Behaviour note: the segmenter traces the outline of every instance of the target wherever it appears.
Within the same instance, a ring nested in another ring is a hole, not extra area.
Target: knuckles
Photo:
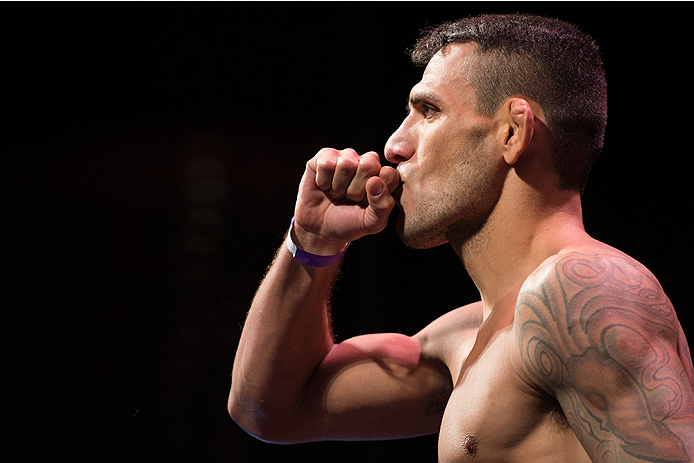
[[[378,175],[381,169],[380,161],[377,154],[373,152],[370,152],[365,154],[361,157],[359,162],[365,176],[370,177]]]
[[[356,171],[357,168],[360,162],[359,157],[356,153],[347,153],[339,155],[336,162],[336,167],[339,169],[343,169],[349,171]]]
[[[315,162],[315,166],[316,170],[323,169],[334,169],[336,165],[337,161],[338,155],[335,150],[325,148],[318,153],[314,158]]]
[[[373,151],[369,151],[360,156],[355,150],[350,148],[339,150],[332,148],[322,148],[308,163],[308,167],[316,172],[316,185],[334,200],[346,199],[352,202],[362,202],[366,196],[366,184],[369,179],[380,176],[386,168],[381,167],[379,155]],[[384,179],[390,191],[394,189],[391,182]]]
[[[357,173],[363,177],[368,178],[379,174],[381,166],[378,154],[372,151],[366,153],[360,156],[356,151],[350,148],[339,150],[331,148],[322,148],[313,159],[308,162],[308,166],[316,171],[323,171],[327,173],[333,173],[338,170]]]

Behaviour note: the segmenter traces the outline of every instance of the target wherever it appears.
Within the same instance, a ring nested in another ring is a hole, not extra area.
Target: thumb
[[[364,210],[364,226],[369,234],[377,233],[383,230],[387,224],[387,219],[395,204],[394,200],[390,193],[386,184],[380,177],[371,177],[366,184],[366,193],[369,206]]]
[[[388,166],[383,166],[380,171],[378,175],[385,183],[390,193],[393,193],[398,187],[401,183],[401,180],[398,171],[392,167]]]

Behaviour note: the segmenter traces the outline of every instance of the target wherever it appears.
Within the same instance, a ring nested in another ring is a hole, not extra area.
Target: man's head
[[[417,43],[411,53],[413,62],[421,66],[427,65],[433,56],[449,44],[474,42],[477,46],[471,81],[477,98],[476,107],[482,115],[491,116],[509,97],[520,96],[534,101],[541,107],[546,118],[551,142],[553,162],[564,188],[582,191],[591,166],[602,150],[607,114],[607,96],[605,74],[599,51],[591,39],[568,23],[543,17],[524,15],[485,15],[446,23],[430,29]]]
[[[532,109],[524,99],[512,98],[492,117],[480,114],[476,107],[476,91],[470,80],[477,46],[471,43],[453,44],[431,58],[419,82],[410,90],[407,116],[386,143],[384,153],[387,160],[396,164],[402,183],[400,191],[395,193],[402,211],[397,224],[399,235],[408,246],[422,248],[436,246],[450,241],[465,242],[481,230],[501,197],[510,170],[533,137]],[[513,102],[525,102],[521,114],[512,116]]]

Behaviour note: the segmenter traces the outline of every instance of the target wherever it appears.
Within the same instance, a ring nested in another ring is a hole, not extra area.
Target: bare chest
[[[512,329],[508,328],[500,331],[486,340],[478,340],[458,370],[453,369],[455,387],[449,400],[441,425],[439,443],[439,462],[444,462],[485,461],[500,462],[589,461],[578,440],[567,424],[558,406],[551,400],[539,395],[521,378],[517,343],[514,339]],[[470,350],[470,346],[462,344],[460,348]]]

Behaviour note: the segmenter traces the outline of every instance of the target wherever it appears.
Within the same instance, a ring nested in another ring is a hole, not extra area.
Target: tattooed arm
[[[516,309],[516,328],[523,362],[533,383],[558,400],[572,428],[593,461],[644,462],[689,462],[694,460],[694,397],[691,353],[673,307],[655,278],[648,270],[626,255],[612,251],[607,254],[566,253],[544,263],[522,286]]]

